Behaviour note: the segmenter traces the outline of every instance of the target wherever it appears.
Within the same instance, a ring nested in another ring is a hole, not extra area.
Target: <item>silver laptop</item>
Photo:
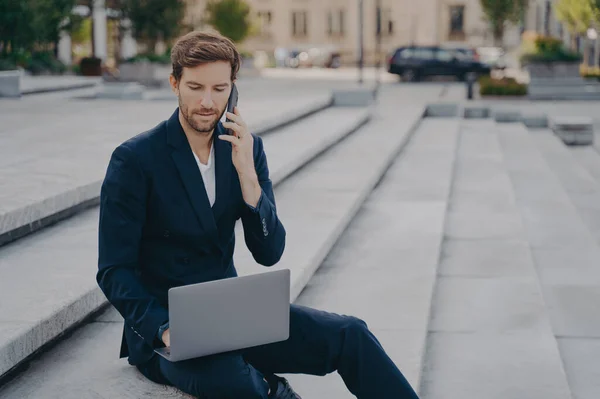
[[[230,278],[173,288],[168,291],[169,311],[170,347],[155,349],[156,353],[173,362],[287,340],[289,335],[290,293],[290,270],[284,269],[260,274]]]

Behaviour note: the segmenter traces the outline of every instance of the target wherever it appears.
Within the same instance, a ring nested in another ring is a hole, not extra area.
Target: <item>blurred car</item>
[[[388,58],[388,72],[399,75],[403,81],[418,81],[431,76],[453,76],[462,81],[482,75],[488,75],[491,71],[490,67],[478,61],[475,51],[471,52],[464,49],[448,48],[437,46],[409,46],[399,48]]]

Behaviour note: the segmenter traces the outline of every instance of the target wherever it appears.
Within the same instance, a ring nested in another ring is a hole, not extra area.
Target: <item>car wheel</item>
[[[416,72],[412,69],[405,69],[401,75],[402,81],[407,82],[413,82],[417,81],[417,76]]]

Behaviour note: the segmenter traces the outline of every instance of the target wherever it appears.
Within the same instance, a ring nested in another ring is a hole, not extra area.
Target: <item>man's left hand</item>
[[[253,137],[248,131],[247,126],[241,116],[237,107],[234,108],[234,113],[227,112],[227,117],[233,122],[223,122],[223,126],[228,129],[231,129],[232,133],[231,135],[220,135],[219,138],[232,144],[232,161],[238,173],[243,176],[251,176],[257,172],[255,172],[253,151]]]
[[[254,139],[248,131],[247,126],[241,116],[237,107],[234,107],[234,113],[227,113],[227,117],[233,122],[224,122],[223,126],[231,130],[234,133],[230,135],[218,135],[219,139],[232,143],[232,162],[237,171],[241,185],[242,193],[245,202],[253,207],[257,206],[262,191],[258,181],[254,163],[253,144]]]

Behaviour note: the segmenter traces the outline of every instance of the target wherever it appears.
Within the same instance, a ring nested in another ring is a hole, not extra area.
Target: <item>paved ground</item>
[[[299,297],[297,303],[364,318],[424,399],[526,398],[537,399],[597,399],[600,395],[600,345],[600,318],[596,310],[600,301],[600,207],[600,155],[592,148],[567,149],[547,130],[529,132],[518,124],[499,125],[490,121],[464,121],[437,119],[424,122]],[[136,391],[117,375],[124,370],[107,346],[117,344],[120,327],[119,316],[109,312],[35,362],[30,370],[0,392],[2,397],[66,397],[61,392],[78,397],[107,397],[105,383],[93,379],[94,372],[100,370],[115,392],[129,392],[122,397],[143,397],[149,393]],[[376,107],[382,117],[374,127],[394,132],[398,110],[411,102],[440,98],[453,101],[463,96],[462,85],[405,85],[389,82],[383,101]],[[350,398],[338,375],[324,377],[290,376],[294,385],[304,397]],[[261,97],[284,93],[300,96],[334,83],[311,80],[280,85],[258,79],[247,82]],[[40,130],[27,116],[30,109],[51,107],[44,120],[51,120],[52,108],[41,96],[36,96],[7,112],[1,102],[0,117],[17,127],[22,120],[27,135]],[[596,103],[526,103],[517,104],[523,110],[596,116]],[[9,136],[19,144],[10,153],[27,150],[28,141],[9,129],[0,130],[0,140]],[[98,102],[98,107],[109,116],[117,108]],[[68,126],[67,114],[61,114],[55,126]],[[54,142],[50,134],[40,137],[49,149]],[[147,105],[157,113],[166,104]],[[58,94],[47,97],[62,101],[70,101]],[[141,113],[146,103],[130,106]],[[291,189],[277,196],[293,198]],[[76,379],[71,392],[63,388]],[[505,101],[501,106],[516,106]]]

